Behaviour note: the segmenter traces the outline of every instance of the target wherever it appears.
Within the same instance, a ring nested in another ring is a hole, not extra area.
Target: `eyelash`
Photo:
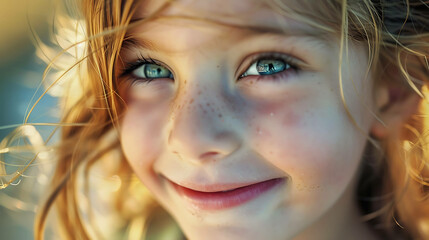
[[[251,62],[247,64],[245,70],[239,75],[238,79],[241,79],[249,77],[253,77],[256,81],[263,80],[272,80],[274,81],[283,78],[286,73],[290,69],[297,73],[301,70],[299,67],[298,60],[291,56],[283,53],[274,52],[268,53],[255,54],[248,62]],[[251,75],[243,76],[249,69],[253,64],[263,60],[279,60],[284,62],[289,68],[282,71],[277,73],[266,75]],[[150,57],[145,57],[141,55],[136,61],[130,62],[126,62],[123,70],[119,77],[122,78],[128,76],[132,76],[134,82],[138,80],[143,82],[148,83],[158,78],[140,78],[133,76],[133,71],[145,64],[154,64],[159,65],[166,68],[171,72],[172,72],[166,65],[161,62]]]
[[[238,78],[239,79],[250,77],[257,81],[263,80],[265,81],[270,80],[274,81],[282,79],[286,75],[290,74],[289,69],[294,71],[297,75],[302,69],[299,66],[299,60],[296,59],[288,54],[276,52],[265,52],[263,53],[255,54],[249,58],[251,59],[245,62],[247,62],[245,70],[241,72]],[[257,63],[263,60],[279,60],[283,62],[290,67],[280,72],[272,74],[266,75],[251,75],[243,76],[249,69],[253,64]]]
[[[121,78],[127,76],[132,75],[132,72],[140,67],[144,64],[156,64],[164,67],[168,69],[170,69],[162,63],[150,57],[145,58],[144,56],[140,55],[136,61],[130,62],[126,62],[123,70],[119,77]],[[147,78],[148,82],[156,78]]]

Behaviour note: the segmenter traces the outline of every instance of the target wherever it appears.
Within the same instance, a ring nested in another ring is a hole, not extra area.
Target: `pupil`
[[[168,77],[169,75],[169,71],[163,67],[155,64],[147,64],[144,69],[146,77],[151,78],[159,78]]]
[[[260,60],[257,65],[257,70],[260,75],[268,75],[278,73],[284,71],[286,67],[286,65],[283,61],[279,60],[272,60],[268,59],[266,60]]]

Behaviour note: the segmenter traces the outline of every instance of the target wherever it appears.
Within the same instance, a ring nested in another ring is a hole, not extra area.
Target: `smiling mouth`
[[[199,191],[184,187],[173,182],[169,181],[173,186],[180,196],[190,203],[195,207],[199,209],[210,210],[218,210],[230,208],[243,204],[264,194],[275,187],[285,182],[285,178],[276,178],[240,187],[231,189],[226,189],[222,191]]]

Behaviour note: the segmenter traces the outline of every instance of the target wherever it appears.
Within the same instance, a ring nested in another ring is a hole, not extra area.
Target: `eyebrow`
[[[161,16],[152,18],[149,20],[162,19],[171,19],[178,18],[182,19],[193,20],[214,24],[221,25],[227,27],[239,29],[247,29],[253,32],[266,33],[271,33],[285,35],[298,35],[315,36],[326,35],[325,31],[311,27],[311,29],[286,28],[266,26],[260,25],[246,25],[230,23],[219,21],[212,19],[196,17],[192,17],[184,15],[176,15],[172,16]],[[134,18],[130,20],[130,25],[138,24],[140,22],[142,23],[148,20],[148,18],[141,17],[139,18]],[[286,21],[295,21],[293,20],[285,20]]]
[[[236,29],[242,31],[248,32],[250,34],[264,34],[280,36],[282,37],[293,36],[309,37],[312,38],[318,42],[326,45],[330,43],[326,38],[330,34],[313,28],[309,29],[295,28],[286,28],[266,26],[252,25],[242,25],[223,22],[210,19],[196,18],[185,16],[163,16],[156,19],[165,18],[179,18],[193,20],[197,20]],[[157,52],[161,50],[155,43],[147,39],[142,38],[134,36],[134,34],[127,34],[122,44],[122,48],[131,49],[135,48],[144,49]],[[147,18],[135,18],[130,21],[132,25],[136,24],[136,25],[140,22],[144,22]]]
[[[152,42],[146,39],[138,39],[134,37],[130,36],[126,36],[123,41],[122,43],[122,47],[120,48],[132,50],[134,48],[141,48],[153,51],[159,51],[160,49]]]

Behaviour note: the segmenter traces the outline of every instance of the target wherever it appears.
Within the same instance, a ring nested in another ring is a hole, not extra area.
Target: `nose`
[[[234,122],[236,118],[233,117],[234,114],[231,108],[231,102],[228,103],[226,97],[222,96],[222,91],[220,87],[211,87],[208,92],[209,87],[205,87],[201,84],[189,84],[182,89],[183,93],[179,95],[173,103],[170,118],[170,126],[168,138],[168,146],[173,153],[178,155],[179,159],[189,161],[195,164],[200,164],[205,162],[216,161],[224,158],[231,154],[239,148],[241,144],[239,136],[239,129]]]

